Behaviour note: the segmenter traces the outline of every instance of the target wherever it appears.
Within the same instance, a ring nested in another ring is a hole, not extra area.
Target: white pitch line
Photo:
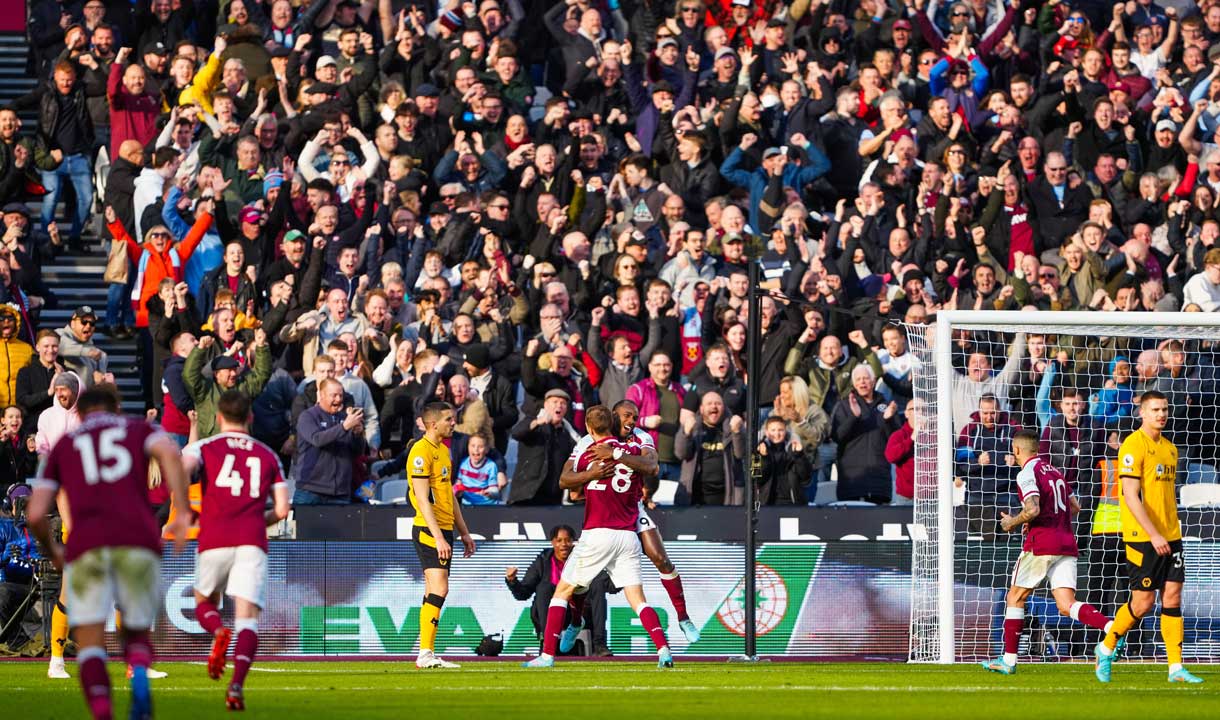
[[[936,688],[921,686],[881,685],[837,686],[802,685],[798,686],[684,686],[680,688],[685,691],[814,692],[830,692],[843,693],[866,692],[941,693],[949,694],[964,693],[991,693],[1050,694],[1066,692],[1097,694],[1187,692],[1186,688],[1173,687],[1155,688],[1122,688],[1110,686],[1105,688],[1047,687],[960,686]],[[542,686],[531,688],[531,691],[570,693],[584,691],[609,692],[653,692],[667,688],[663,686],[598,686],[552,687]],[[347,686],[334,688],[334,692],[417,692],[419,687],[389,687],[380,686]],[[326,693],[329,689],[316,686],[271,686],[259,685],[257,693],[296,692]],[[154,684],[154,693],[188,693],[207,694],[215,691],[210,688],[164,687]],[[489,688],[483,685],[469,686],[447,685],[446,691],[475,692],[502,692],[497,688]],[[36,688],[24,687],[9,687],[8,691],[46,691],[46,686]],[[127,692],[127,688],[120,687],[115,690],[120,693]]]

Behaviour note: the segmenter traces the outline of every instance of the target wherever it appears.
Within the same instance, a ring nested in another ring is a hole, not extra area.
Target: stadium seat
[[[1188,462],[1186,466],[1186,476],[1184,482],[1185,485],[1198,484],[1214,484],[1220,482],[1220,475],[1215,466],[1208,463]]]
[[[377,484],[371,504],[404,504],[407,502],[408,484],[404,478],[382,480]]]
[[[1180,501],[1183,508],[1190,508],[1216,506],[1220,506],[1220,484],[1214,483],[1196,484],[1184,485],[1181,489]]]
[[[819,506],[828,505],[837,501],[837,481],[818,482],[814,505]]]

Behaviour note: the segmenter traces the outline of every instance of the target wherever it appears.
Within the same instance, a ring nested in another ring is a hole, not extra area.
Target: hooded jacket
[[[16,307],[12,303],[0,305],[0,312],[14,317],[15,325],[11,338],[0,338],[0,407],[16,403],[16,381],[18,372],[30,362],[34,354],[33,346],[20,339],[22,327],[22,316]]]
[[[81,420],[76,410],[75,399],[71,407],[65,408],[57,400],[39,415],[38,419],[36,437],[36,451],[41,456],[45,456],[60,439],[80,425]],[[70,371],[64,371],[77,380],[77,394],[84,389],[84,385],[76,374]]]

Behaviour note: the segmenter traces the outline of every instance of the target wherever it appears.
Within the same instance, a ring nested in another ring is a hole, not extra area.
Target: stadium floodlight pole
[[[758,379],[761,362],[761,298],[768,293],[761,288],[762,276],[761,260],[753,259],[748,266],[749,283],[747,329],[747,368],[751,379],[746,386],[747,417],[745,429],[750,456],[749,476],[746,481],[743,505],[745,510],[746,530],[745,540],[743,601],[744,623],[744,652],[738,661],[753,662],[758,660],[756,645],[756,566],[757,544],[757,514],[756,484],[761,476],[761,457],[757,451],[755,440],[758,436],[759,412]]]

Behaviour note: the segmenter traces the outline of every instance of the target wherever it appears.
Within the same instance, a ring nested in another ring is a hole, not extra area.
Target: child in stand
[[[467,457],[460,463],[454,487],[455,496],[465,505],[492,505],[499,504],[502,489],[507,485],[507,477],[496,461],[488,457],[488,440],[480,434],[470,435],[467,446]]]

